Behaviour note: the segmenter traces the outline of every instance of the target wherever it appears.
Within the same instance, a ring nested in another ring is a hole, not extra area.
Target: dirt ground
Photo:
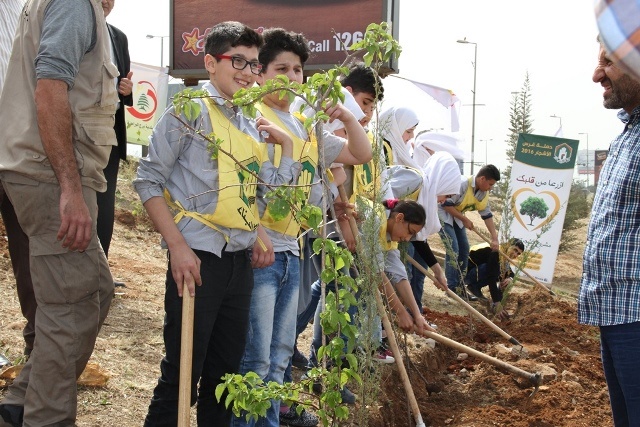
[[[522,283],[514,287],[507,309],[511,316],[507,322],[496,322],[504,331],[523,345],[522,350],[474,318],[430,284],[425,285],[424,303],[427,308],[427,318],[438,326],[438,333],[509,364],[529,374],[541,373],[542,383],[534,397],[530,375],[515,375],[478,358],[438,343],[432,348],[429,341],[415,336],[400,337],[411,383],[426,426],[496,426],[535,427],[612,425],[608,394],[600,362],[598,329],[577,325],[575,297],[581,273],[581,247],[559,257],[554,280],[555,297],[538,288]],[[142,424],[159,372],[159,363],[164,353],[162,333],[164,282],[166,255],[159,247],[159,237],[139,213],[142,207],[132,194],[128,176],[121,172],[116,226],[109,261],[114,277],[126,283],[127,288],[117,288],[109,316],[100,334],[92,359],[110,378],[104,387],[80,387],[78,403],[78,426],[137,426]],[[6,234],[0,225],[0,349],[15,363],[19,363],[23,348],[21,332],[24,322],[20,313],[6,245]],[[371,427],[412,426],[407,399],[396,365],[384,365],[382,369],[381,393],[376,404],[369,406]],[[306,351],[311,334],[309,327],[300,340],[300,348]],[[0,380],[0,397],[5,396],[7,380]],[[479,311],[487,313],[481,304],[473,304]],[[439,244],[436,238],[432,243],[437,248]]]

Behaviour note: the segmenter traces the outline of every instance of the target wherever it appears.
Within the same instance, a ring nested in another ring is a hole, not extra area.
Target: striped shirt
[[[630,323],[640,321],[640,106],[634,109],[631,117],[624,111],[618,112],[618,117],[625,125],[623,132],[613,140],[610,146],[609,154],[601,173],[594,201],[583,260],[583,272],[578,299],[578,321],[584,324],[606,326]]]
[[[0,94],[4,83],[4,79],[6,74],[14,40],[19,16],[24,4],[24,0],[0,0]]]
[[[597,0],[595,6],[596,19],[601,39],[607,51],[616,64],[633,76],[640,80],[640,33],[640,3],[636,0]]]

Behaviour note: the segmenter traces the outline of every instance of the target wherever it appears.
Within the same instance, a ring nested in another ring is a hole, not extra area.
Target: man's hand
[[[133,73],[131,70],[127,75],[126,77],[122,77],[118,86],[118,91],[121,95],[126,96],[130,95],[132,93],[133,83],[131,79]]]
[[[507,277],[509,278],[506,278],[500,282],[500,289],[503,290],[507,288],[512,282],[513,279],[511,277]]]
[[[76,192],[62,191],[60,198],[60,212],[61,224],[57,236],[58,241],[62,241],[62,247],[67,248],[72,251],[78,251],[83,252],[88,246],[91,240],[92,230],[92,220],[87,206],[84,200],[82,192]]]

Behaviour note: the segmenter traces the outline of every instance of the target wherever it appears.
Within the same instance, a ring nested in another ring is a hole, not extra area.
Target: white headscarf
[[[383,112],[378,119],[378,124],[381,130],[382,137],[390,143],[393,152],[394,164],[406,165],[419,169],[422,166],[412,160],[409,143],[405,143],[402,138],[405,131],[417,125],[419,120],[415,112],[409,108],[401,107],[392,107]]]
[[[413,157],[414,161],[421,166],[424,166],[430,155],[426,148],[436,152],[441,151],[445,151],[451,154],[455,159],[462,160],[465,158],[465,152],[459,145],[460,139],[452,134],[436,132],[423,132],[415,138],[415,141]]]
[[[441,229],[440,221],[438,215],[438,209],[437,196],[455,194],[459,193],[461,174],[458,164],[452,155],[444,151],[438,151],[429,158],[422,169],[424,177],[423,186],[418,197],[418,201],[424,208],[426,212],[426,220],[425,225],[421,231],[417,234],[417,239],[424,240],[430,235],[437,232]]]

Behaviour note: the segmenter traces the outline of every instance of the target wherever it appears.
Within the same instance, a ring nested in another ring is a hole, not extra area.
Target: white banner
[[[166,107],[168,78],[168,71],[167,67],[158,67],[132,62],[131,66],[133,86],[133,106],[127,106],[125,110],[125,118],[127,129],[127,139],[128,143],[147,146],[152,130],[159,118],[163,113]]]
[[[511,195],[510,204],[513,217],[509,229],[509,237],[520,238],[525,244],[525,250],[530,251],[524,269],[539,281],[548,284],[552,282],[565,215],[573,178],[573,171],[579,141],[538,135],[520,134],[512,167],[510,186]]]

